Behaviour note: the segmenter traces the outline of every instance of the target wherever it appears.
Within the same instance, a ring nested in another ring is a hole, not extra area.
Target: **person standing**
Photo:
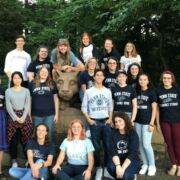
[[[175,86],[176,80],[174,74],[170,71],[167,70],[162,73],[160,79],[162,83],[162,87],[158,88],[157,93],[157,101],[159,106],[157,116],[157,123],[159,128],[159,122],[165,142],[167,145],[167,149],[171,164],[171,169],[167,171],[169,175],[173,175],[180,176],[180,88],[177,86]]]
[[[20,136],[22,147],[23,145],[23,149],[25,149],[26,144],[28,141],[32,136],[32,123],[29,115],[30,109],[30,93],[28,89],[23,87],[22,86],[23,81],[23,77],[21,72],[16,71],[12,73],[11,78],[11,88],[8,88],[5,93],[6,107],[6,109],[9,115],[8,114],[7,133],[7,141],[10,146],[10,153],[12,161],[12,165],[13,167],[17,167],[18,166],[17,159],[17,147],[19,138]]]
[[[103,174],[103,170],[100,161],[100,149],[101,140],[103,141],[104,155],[104,165],[105,167],[104,172],[104,176],[109,176],[109,173],[107,172],[107,168],[106,168],[109,155],[108,153],[110,138],[112,119],[112,114],[113,108],[111,91],[103,86],[104,75],[103,70],[97,69],[94,74],[95,83],[94,87],[93,87],[89,89],[85,92],[82,104],[82,111],[85,116],[86,120],[89,122],[92,142],[95,149],[95,156],[96,176],[96,180],[100,180],[101,179]]]
[[[154,128],[154,123],[156,115],[157,109],[157,100],[155,91],[150,87],[151,83],[147,74],[141,74],[138,79],[137,91],[137,95],[138,109],[135,121],[135,128],[137,133],[139,137],[139,142],[140,146],[139,146],[141,158],[142,158],[143,164],[140,171],[139,170],[139,174],[143,175],[147,173],[148,176],[154,176],[156,172],[156,170],[154,152],[151,144],[152,136]]]
[[[45,46],[41,46],[37,49],[36,58],[35,56],[35,61],[31,62],[27,69],[27,73],[29,81],[29,82],[33,80],[37,73],[39,69],[43,67],[47,67],[48,70],[51,76],[52,76],[52,71],[53,67],[51,62],[50,61],[48,54],[48,48]]]
[[[29,54],[23,49],[25,44],[25,37],[21,35],[20,35],[16,37],[15,45],[16,43],[16,49],[13,50],[9,52],[6,56],[5,62],[4,71],[6,74],[9,80],[10,83],[11,79],[11,76],[13,72],[18,71],[22,73],[23,77],[23,86],[26,87],[28,86],[27,67],[28,67],[31,61],[31,58]]]
[[[124,49],[124,56],[121,57],[120,62],[120,69],[125,70],[127,72],[129,66],[133,63],[139,63],[137,64],[141,65],[141,58],[139,54],[137,53],[136,48],[134,44],[135,43],[129,42],[127,42]]]

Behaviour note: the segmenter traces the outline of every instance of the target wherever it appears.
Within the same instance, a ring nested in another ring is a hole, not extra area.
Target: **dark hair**
[[[143,73],[143,70],[141,66],[137,63],[131,63],[133,64],[129,65],[127,73],[128,77],[128,82],[127,83],[131,85],[134,81],[133,77],[132,79],[131,68],[133,66],[137,66],[139,70],[138,74],[136,78],[137,80],[139,76],[139,75]]]
[[[13,79],[15,75],[18,75],[21,79],[22,80],[21,85],[22,87],[23,81],[23,76],[21,72],[17,71],[16,71],[12,73],[11,78],[10,87],[13,87],[14,85]]]
[[[175,76],[173,72],[169,70],[165,70],[165,72],[164,70],[160,77],[160,81],[163,85],[163,76],[164,74],[168,74],[171,75],[172,81],[172,86],[175,86],[176,84],[176,80]]]
[[[44,48],[48,50],[48,47],[43,45],[40,45],[37,49],[36,53],[33,59],[35,60],[39,60],[39,53],[42,48]],[[50,60],[49,55],[48,55],[45,60],[49,60],[48,61]]]
[[[130,134],[134,129],[134,127],[133,127],[131,122],[130,119],[126,113],[122,112],[116,112],[118,113],[114,113],[113,118],[113,120],[112,120],[115,128],[115,118],[118,117],[123,119],[125,123],[125,132],[126,134]]]
[[[36,126],[35,127],[33,136],[33,140],[34,138],[37,142],[38,137],[37,136],[37,130],[39,126],[43,126],[46,127],[47,135],[45,136],[45,140],[44,145],[48,145],[49,143],[49,130],[48,126],[44,123],[41,123]]]
[[[25,37],[22,35],[17,35],[15,39],[16,40],[20,38],[21,38],[25,41],[26,41]]]
[[[150,79],[150,77],[147,73],[143,73],[138,76],[137,87],[136,88],[138,95],[141,91],[141,87],[139,83],[139,78],[143,75],[147,77],[149,82],[148,86],[147,84],[148,88],[149,89],[153,89],[153,85]]]
[[[104,71],[101,69],[96,69],[94,73],[94,78],[98,72],[102,72],[104,76]]]

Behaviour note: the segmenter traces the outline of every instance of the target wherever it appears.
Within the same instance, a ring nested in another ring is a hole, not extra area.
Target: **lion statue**
[[[75,93],[76,95],[79,91],[78,84],[78,72],[54,72],[53,74],[53,78],[57,85],[59,97],[60,97],[60,109],[63,110],[67,107],[69,107],[73,102],[72,103]]]

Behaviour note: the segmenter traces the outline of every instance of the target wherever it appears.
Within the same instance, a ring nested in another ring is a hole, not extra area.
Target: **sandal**
[[[172,167],[170,168],[172,169],[168,170],[168,174],[172,176],[174,176],[176,174],[177,168],[178,167]],[[180,171],[179,172],[180,174]]]
[[[180,176],[180,167],[178,167],[177,170],[176,176]]]

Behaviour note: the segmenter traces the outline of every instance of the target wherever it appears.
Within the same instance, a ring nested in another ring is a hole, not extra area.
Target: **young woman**
[[[161,75],[160,81],[161,80],[163,86],[158,89],[157,92],[157,97],[159,108],[159,112],[157,116],[157,122],[160,122],[161,129],[166,143],[167,145],[167,149],[169,156],[171,164],[171,169],[167,171],[169,175],[175,175],[180,176],[180,88],[175,86],[176,81],[175,78],[174,74],[170,71],[164,71]]]
[[[89,59],[88,60],[85,65],[85,71],[81,72],[79,76],[79,80],[80,88],[81,88],[79,93],[81,101],[83,100],[83,98],[85,91],[94,85],[94,77],[93,79],[95,69],[99,68],[98,67],[98,64],[96,58],[93,57]]]
[[[120,68],[126,71],[127,72],[129,65],[133,63],[139,63],[137,64],[141,65],[141,58],[139,54],[137,53],[136,48],[134,44],[135,43],[129,42],[127,43],[126,43],[124,51],[124,56],[122,56],[120,60],[121,66]]]
[[[36,180],[34,179],[43,180],[47,180],[49,176],[49,171],[48,167],[52,165],[53,158],[54,154],[54,149],[53,145],[49,142],[48,137],[48,128],[45,124],[41,123],[42,124],[38,124],[35,128],[34,138],[30,140],[27,144],[26,148],[28,160],[29,167],[27,168],[20,168],[14,167],[10,168],[9,172],[10,176],[19,180]]]
[[[139,143],[138,136],[133,127],[127,115],[124,113],[119,112],[119,113],[114,114],[113,121],[114,126],[116,129],[112,131],[111,136],[110,151],[112,159],[109,161],[108,166],[108,170],[111,175],[115,178],[117,179],[130,180],[134,180],[136,172],[137,173],[139,168],[139,164],[138,154]]]
[[[79,58],[82,62],[84,64],[86,63],[88,59],[93,57],[97,58],[97,52],[96,47],[92,42],[91,36],[86,32],[85,31],[82,35],[81,39],[80,48],[79,54]]]
[[[21,72],[15,71],[16,72],[12,73],[11,80],[11,88],[8,88],[5,93],[6,104],[6,108],[9,115],[8,117],[7,132],[7,141],[10,145],[10,153],[12,160],[12,164],[13,168],[18,166],[16,159],[17,159],[17,148],[19,136],[21,136],[21,142],[24,148],[29,139],[31,138],[32,134],[32,125],[31,120],[29,115],[30,109],[30,95],[29,90],[23,87],[22,88],[23,77]]]
[[[0,179],[6,178],[6,177],[2,171],[2,162],[4,151],[8,149],[8,145],[6,141],[6,137],[7,121],[7,114],[5,110],[4,104],[5,100],[5,93],[3,89],[1,87],[0,90]],[[0,85],[1,83],[1,78],[0,80]]]
[[[50,77],[47,67],[42,66],[44,67],[40,68],[34,80],[30,82],[29,87],[31,93],[32,99],[32,105],[31,110],[33,122],[35,126],[39,124],[40,123],[44,123],[48,126],[50,138],[54,137],[53,136],[54,130],[54,123],[58,123],[59,113],[58,115],[59,110],[59,106],[58,91],[55,83]]]
[[[107,67],[104,72],[105,76],[104,82],[104,86],[110,89],[113,87],[116,87],[114,86],[118,85],[117,79],[116,79],[118,71],[118,62],[117,64],[118,60],[114,57],[109,57],[107,63]]]
[[[51,75],[52,73],[52,64],[49,59],[48,52],[48,48],[45,46],[40,46],[37,50],[35,58],[35,61],[31,62],[27,69],[27,73],[28,75],[29,81],[32,81],[36,75],[38,71],[42,66],[46,66],[48,69]]]
[[[77,58],[71,50],[70,47],[70,45],[67,39],[59,39],[57,46],[52,52],[51,57],[51,62],[53,63],[53,67],[55,71],[55,72],[62,71],[66,72],[77,71],[82,71],[84,70],[84,66]]]
[[[135,89],[126,83],[127,79],[127,75],[125,71],[120,70],[117,75],[118,86],[111,88],[112,93],[112,97],[114,101],[114,111],[117,112],[122,111],[120,112],[125,112],[129,117],[133,125],[137,112],[137,95]]]
[[[133,64],[129,65],[127,73],[128,77],[127,84],[130,85],[136,89],[138,83],[138,79],[139,75],[143,73],[143,71],[141,67],[138,63],[131,63]]]
[[[73,179],[84,180],[90,180],[94,162],[93,154],[94,148],[90,140],[86,138],[85,133],[85,129],[83,124],[81,120],[76,119],[71,122],[68,130],[68,134],[67,138],[63,141],[60,147],[60,153],[56,163],[52,170],[57,180],[69,180]],[[67,164],[63,166],[61,166],[64,160],[66,155],[67,155]]]
[[[154,176],[156,172],[155,161],[153,149],[151,143],[152,135],[154,128],[154,123],[156,115],[157,107],[157,100],[155,92],[150,88],[150,83],[149,76],[146,74],[141,74],[138,79],[137,97],[138,105],[138,109],[136,117],[135,124],[136,131],[139,137],[139,139],[140,147],[139,145],[140,153],[143,163],[141,170],[140,169],[139,174],[144,175],[148,171],[147,175],[150,176]]]
[[[103,53],[100,63],[101,69],[105,69],[107,67],[106,64],[107,66],[107,61],[109,57],[115,57],[116,59],[120,59],[120,56],[115,47],[113,40],[111,38],[107,38],[106,40],[105,38]]]

